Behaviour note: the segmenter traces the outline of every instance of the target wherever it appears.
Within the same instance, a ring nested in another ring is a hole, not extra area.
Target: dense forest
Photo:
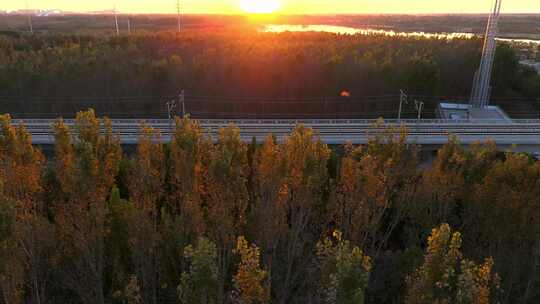
[[[4,112],[12,113],[16,117],[59,115],[68,116],[92,106],[98,113],[116,117],[122,115],[163,117],[166,113],[165,103],[185,89],[187,108],[193,117],[200,118],[226,113],[241,118],[243,113],[282,114],[300,115],[313,112],[313,116],[330,113],[351,113],[354,117],[389,118],[396,115],[400,88],[426,101],[429,111],[443,97],[452,101],[466,100],[470,93],[474,73],[479,63],[482,43],[481,39],[429,39],[414,37],[390,37],[379,35],[340,35],[328,33],[263,33],[252,30],[201,29],[185,31],[181,34],[164,32],[156,33],[140,33],[122,36],[47,34],[30,36],[18,34],[0,35],[0,95]],[[497,50],[493,79],[493,94],[495,103],[499,104],[511,115],[518,118],[531,118],[540,111],[540,77],[533,68],[520,65],[516,50],[509,45],[501,43]],[[312,110],[309,104],[288,102],[292,99],[311,99],[316,99]],[[322,98],[341,104],[328,108]],[[341,92],[347,92],[348,98],[340,98]]]
[[[142,124],[137,152],[125,155],[108,119],[98,119],[92,110],[78,113],[72,130],[60,119],[53,124],[55,139],[54,156],[47,159],[31,142],[24,125],[12,126],[9,115],[0,116],[0,303],[284,303],[396,303],[419,304],[444,303],[539,303],[540,292],[540,164],[525,154],[498,153],[494,143],[476,144],[464,149],[454,137],[440,150],[431,166],[420,165],[419,148],[406,144],[407,129],[390,129],[374,137],[364,146],[346,145],[335,150],[322,143],[314,131],[299,124],[286,140],[278,143],[270,133],[264,144],[243,142],[235,125],[222,129],[216,139],[207,138],[195,120],[177,118],[171,143],[163,144],[158,132]]]

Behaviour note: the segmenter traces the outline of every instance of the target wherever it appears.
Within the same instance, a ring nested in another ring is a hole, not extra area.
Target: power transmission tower
[[[28,22],[29,30],[30,33],[33,34],[33,27],[32,16],[29,7],[28,0],[26,2],[26,10]]]
[[[498,24],[500,15],[502,0],[495,0],[494,8],[493,11],[489,17],[485,37],[482,55],[481,63],[475,75],[470,101],[471,107],[481,109],[485,108],[489,105],[489,101],[491,93],[491,88],[490,84],[496,47],[496,43],[495,39],[498,32]]]
[[[178,31],[180,34],[181,30],[181,0],[177,0],[177,19]]]
[[[117,12],[117,7],[115,2],[114,6],[114,10],[115,24],[116,32],[116,36],[119,36],[120,32],[119,31],[118,19]]]

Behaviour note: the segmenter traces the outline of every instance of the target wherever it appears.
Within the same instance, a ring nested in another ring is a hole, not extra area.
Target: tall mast
[[[30,33],[33,34],[33,25],[31,12],[29,8],[28,0],[26,0],[26,10],[28,22],[29,30]]]
[[[114,8],[115,25],[116,31],[116,36],[119,36],[120,33],[119,28],[118,22],[117,9],[116,3],[115,1]]]
[[[180,34],[181,30],[181,4],[180,0],[177,0],[177,17],[178,31]]]
[[[470,99],[470,103],[473,108],[486,108],[489,104],[491,92],[491,85],[490,85],[493,66],[496,46],[496,42],[495,39],[498,33],[498,24],[501,10],[502,0],[495,0],[493,11],[489,17],[485,37],[481,62],[474,79],[473,87]]]

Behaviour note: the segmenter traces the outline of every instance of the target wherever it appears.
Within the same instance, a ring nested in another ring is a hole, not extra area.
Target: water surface
[[[359,34],[364,35],[381,35],[395,37],[408,37],[431,38],[446,39],[450,40],[455,39],[470,39],[476,36],[475,34],[462,32],[442,33],[412,32],[398,32],[391,30],[372,29],[330,25],[290,25],[286,24],[282,25],[270,24],[263,29],[264,32],[272,32],[276,33],[287,32],[326,32],[349,35]],[[540,40],[528,39],[497,38],[497,40],[509,42],[531,44],[540,44]]]

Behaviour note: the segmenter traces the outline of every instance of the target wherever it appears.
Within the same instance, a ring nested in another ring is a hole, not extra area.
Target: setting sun
[[[240,0],[240,6],[244,11],[248,13],[259,14],[268,14],[274,12],[280,8],[281,4],[279,0]]]

